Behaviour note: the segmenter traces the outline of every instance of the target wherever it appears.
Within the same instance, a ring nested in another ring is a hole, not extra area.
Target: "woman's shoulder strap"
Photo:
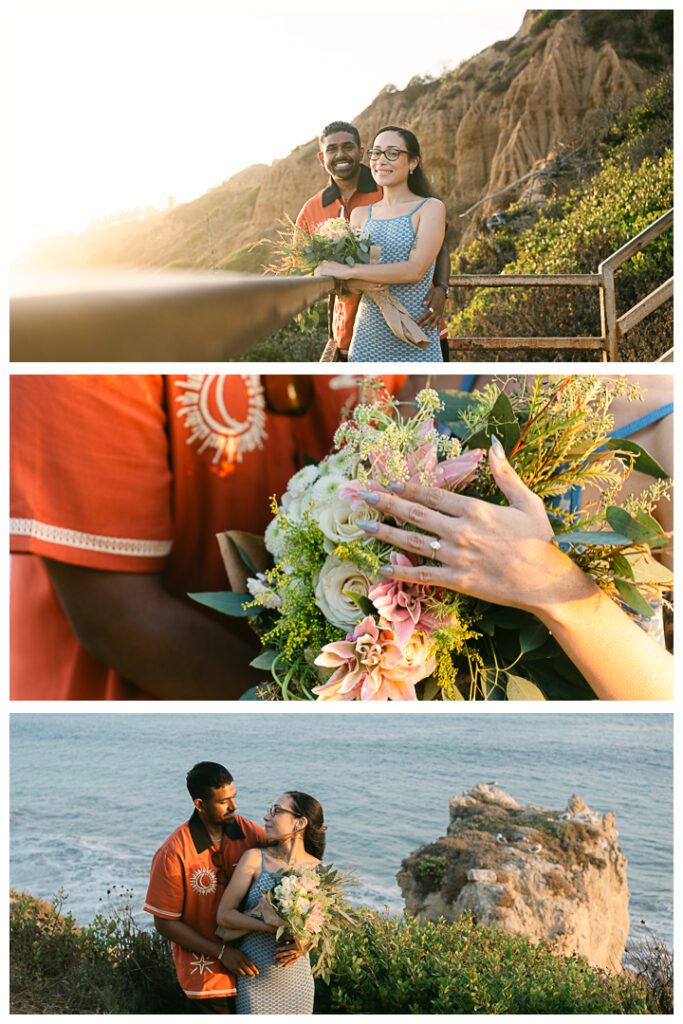
[[[667,403],[626,424],[619,428],[615,429],[609,433],[609,437],[626,439],[644,428],[665,418],[673,412],[673,403]]]
[[[373,204],[371,203],[366,207],[367,211],[367,220],[371,219],[372,214],[372,210]]]
[[[432,197],[425,197],[412,209],[408,215],[411,216],[423,205]]]

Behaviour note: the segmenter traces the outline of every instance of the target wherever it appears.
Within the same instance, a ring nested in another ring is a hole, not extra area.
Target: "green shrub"
[[[368,911],[361,932],[345,934],[338,945],[338,960],[329,986],[317,981],[315,1012],[356,1014],[479,1013],[543,1014],[582,1013],[649,1013],[648,996],[643,985],[626,976],[612,976],[575,957],[554,957],[543,943],[534,946],[526,937],[508,936],[494,928],[475,925],[469,914],[452,924],[428,922],[421,926],[413,919],[392,918]]]
[[[12,1013],[152,1013],[179,1014],[188,1012],[188,1003],[179,986],[168,942],[154,931],[141,931],[134,923],[129,906],[106,916],[99,914],[89,926],[79,929],[70,913],[61,914],[65,896],[60,892],[51,905],[25,894],[17,896],[10,914],[10,1004]]]

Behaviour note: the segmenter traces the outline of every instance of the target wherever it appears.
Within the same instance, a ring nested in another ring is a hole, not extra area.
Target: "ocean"
[[[150,713],[20,713],[11,715],[10,886],[49,900],[61,890],[69,896],[64,906],[80,924],[89,922],[95,914],[131,898],[140,925],[152,924],[142,909],[152,854],[170,832],[191,815],[192,804],[185,788],[185,772],[198,760],[216,760],[226,765],[236,779],[239,813],[256,820],[287,788],[308,791],[322,802],[328,827],[326,860],[353,871],[360,879],[354,902],[400,913],[404,905],[395,877],[404,856],[446,833],[449,798],[478,783],[494,781],[520,801],[562,810],[575,792],[595,811],[615,811],[621,846],[627,858],[632,941],[653,936],[673,945],[673,783],[672,716],[667,714],[574,713],[306,713],[217,711],[203,714]]]

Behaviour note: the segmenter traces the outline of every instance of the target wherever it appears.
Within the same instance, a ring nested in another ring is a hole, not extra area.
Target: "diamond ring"
[[[441,547],[441,542],[437,539],[433,539],[430,543],[430,547],[434,552],[438,552]]]

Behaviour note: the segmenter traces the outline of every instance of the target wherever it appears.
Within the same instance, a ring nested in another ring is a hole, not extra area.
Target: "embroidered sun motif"
[[[191,873],[190,882],[193,891],[199,895],[207,895],[216,891],[217,885],[217,880],[216,873],[212,868],[206,867],[202,867]]]
[[[178,404],[177,414],[183,421],[188,434],[187,444],[196,445],[198,452],[213,451],[212,461],[216,465],[241,461],[244,454],[262,448],[267,435],[265,401],[262,384],[258,375],[239,375],[242,385],[242,393],[235,393],[234,382],[236,375],[214,375],[190,374],[183,380],[176,381],[175,386],[180,393],[175,397]]]
[[[200,976],[204,974],[205,969],[209,973],[213,974],[214,973],[208,965],[209,963],[213,963],[214,959],[209,958],[202,954],[195,960],[190,962],[190,966],[194,969],[189,973],[193,974],[199,972]]]

